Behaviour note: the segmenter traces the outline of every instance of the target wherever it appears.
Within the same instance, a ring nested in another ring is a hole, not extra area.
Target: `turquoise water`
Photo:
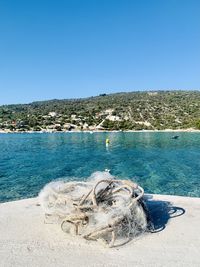
[[[126,177],[137,181],[149,193],[170,194],[200,197],[200,133],[176,133],[180,137],[176,140],[171,138],[175,133],[150,133],[146,132],[128,133],[118,132],[120,133],[61,133],[41,134],[37,133],[33,134],[0,134],[0,202],[36,196],[42,187],[47,183],[53,180],[64,177],[69,177],[66,179],[85,179],[96,171],[102,171],[106,169],[110,169],[112,174],[122,178]],[[109,138],[111,142],[108,148],[105,147],[105,138]]]

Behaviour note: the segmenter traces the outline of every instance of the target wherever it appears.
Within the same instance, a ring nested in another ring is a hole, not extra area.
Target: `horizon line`
[[[86,99],[99,97],[113,95],[121,94],[138,93],[158,92],[196,92],[200,92],[200,89],[157,89],[155,90],[151,89],[147,90],[143,89],[142,90],[128,91],[115,92],[111,93],[106,93],[106,92],[98,94],[98,95],[82,97],[68,98],[54,98],[42,100],[34,100],[30,102],[24,103],[16,103],[0,104],[0,107],[4,106],[21,105],[28,105],[40,102],[60,101],[69,101],[84,100]]]

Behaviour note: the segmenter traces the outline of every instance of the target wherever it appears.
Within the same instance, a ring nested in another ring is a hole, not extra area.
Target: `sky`
[[[189,90],[200,90],[200,0],[194,0],[58,0],[0,0],[0,104],[25,103],[41,100],[85,97],[98,95],[104,93],[109,93],[144,90],[170,90],[174,89]]]

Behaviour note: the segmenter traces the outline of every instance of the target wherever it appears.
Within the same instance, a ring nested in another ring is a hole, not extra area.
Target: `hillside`
[[[103,94],[99,96],[81,99],[55,100],[36,102],[28,104],[6,105],[0,107],[0,130],[3,131],[55,131],[78,130],[144,130],[182,129],[191,128],[200,129],[200,91],[162,91],[152,92],[137,92],[110,94],[109,95]]]

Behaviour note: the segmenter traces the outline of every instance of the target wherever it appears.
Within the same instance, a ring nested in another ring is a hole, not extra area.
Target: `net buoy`
[[[107,137],[106,141],[106,145],[107,145],[111,142],[110,141]]]

